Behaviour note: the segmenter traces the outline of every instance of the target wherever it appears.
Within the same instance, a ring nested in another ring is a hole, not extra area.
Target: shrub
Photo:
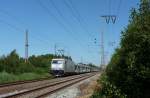
[[[150,98],[150,85],[149,87],[150,81],[150,32],[150,1],[148,0],[141,0],[141,2],[140,6],[138,10],[134,9],[132,11],[130,18],[130,22],[126,29],[122,32],[120,47],[117,49],[111,59],[111,60],[106,69],[106,74],[105,78],[103,77],[105,81],[101,81],[102,86],[102,90],[100,91],[100,95],[110,98],[125,98],[123,97],[132,98]]]

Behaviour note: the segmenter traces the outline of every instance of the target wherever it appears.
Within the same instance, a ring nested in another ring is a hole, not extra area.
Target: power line
[[[26,34],[25,47],[25,62],[29,61],[28,60],[28,32],[26,30]],[[24,31],[16,26],[13,25],[5,21],[1,20],[0,21],[0,22],[7,25],[15,30],[19,32],[24,32]]]
[[[72,38],[76,41],[78,41],[77,45],[78,43],[80,47],[83,48],[83,46],[86,51],[86,47],[85,49],[84,44],[82,44],[83,40],[82,42],[77,39],[73,34],[75,32],[72,32],[69,30],[68,29],[63,22],[60,22],[56,16],[43,4],[40,0],[37,1],[37,2],[49,15],[60,25],[61,25],[62,28],[70,35],[71,35]]]
[[[104,66],[105,64],[104,49],[104,39],[103,32],[101,32],[101,66]]]
[[[89,35],[92,35],[92,32],[88,32],[90,31],[86,28],[85,29],[85,25],[87,25],[86,21],[85,20],[81,15],[74,4],[73,4],[71,0],[68,0],[70,4],[70,5],[72,8],[73,10],[74,8],[74,11],[80,20],[82,20],[83,26],[84,24],[85,31],[87,31]]]
[[[119,0],[119,2],[116,14],[119,18],[119,12],[120,12],[122,0]]]
[[[0,22],[7,25],[12,28],[18,32],[24,32],[24,30],[20,28],[19,28],[16,26],[5,21],[0,19]],[[40,42],[44,42],[41,44],[45,43],[50,44],[44,40],[42,40],[36,37],[31,35],[32,38],[39,41]]]
[[[108,13],[110,16],[111,12],[111,0],[108,0]]]
[[[21,21],[20,21],[18,17],[16,17],[8,12],[8,11],[0,9],[0,13],[4,14],[8,16],[19,23],[20,24],[25,24],[23,25],[28,27],[26,28],[30,27],[28,25]]]
[[[64,16],[59,9],[59,7],[58,9],[53,0],[48,0],[56,10],[57,12],[61,17],[61,19],[62,17],[64,21],[65,19],[65,23],[67,21]],[[69,24],[71,27],[71,25],[68,21],[67,24]]]
[[[79,15],[78,12],[76,12],[78,15],[77,17],[76,14],[73,12],[75,12],[74,9],[69,3],[64,0],[64,3],[68,8],[72,14],[72,15],[77,21],[82,28],[88,35],[88,36],[92,36],[82,23],[80,18],[78,17]]]
[[[69,26],[72,28],[73,28],[71,24],[69,24],[71,23],[67,21],[67,20],[59,9],[55,4],[53,0],[48,0],[56,10],[57,12],[61,17],[61,19],[62,17],[64,21],[65,19],[65,21],[68,25]],[[72,31],[71,30],[71,32],[72,32]]]
[[[60,25],[61,25],[62,28],[71,36],[74,40],[80,42],[77,44],[80,44],[80,46],[83,46],[79,40],[75,37],[74,36],[73,32],[72,32],[67,28],[63,22],[60,22],[58,18],[53,14],[52,15],[51,11],[39,0],[37,1],[40,6],[54,19],[55,19],[56,22]]]
[[[10,27],[14,29],[19,32],[23,32],[23,30],[19,28],[18,27],[11,24],[5,21],[0,19],[0,21],[1,23],[6,24]]]
[[[10,14],[8,11],[0,9],[0,13],[4,14],[8,16],[17,22],[22,25],[23,23],[25,27],[26,25],[29,29],[29,26],[23,22],[18,19],[20,18],[13,16],[15,15]],[[19,32],[23,32],[25,31],[21,29],[16,26],[9,23],[5,21],[1,20],[0,21],[5,24],[6,24],[12,28],[13,28]],[[45,42],[43,43],[47,42],[46,43],[48,42],[42,40],[41,39],[34,36],[34,37],[31,35],[32,38],[40,41],[41,42]]]

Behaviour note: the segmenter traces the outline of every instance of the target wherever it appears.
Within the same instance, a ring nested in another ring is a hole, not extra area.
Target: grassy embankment
[[[36,79],[49,77],[51,75],[48,73],[39,74],[35,73],[24,73],[17,75],[8,73],[4,71],[2,72],[0,72],[0,84],[5,83],[13,82],[18,81],[27,80],[31,80]]]

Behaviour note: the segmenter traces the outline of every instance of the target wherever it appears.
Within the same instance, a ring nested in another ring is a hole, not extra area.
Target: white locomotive
[[[70,59],[62,58],[58,58],[56,59],[52,59],[51,66],[51,74],[53,74],[55,76],[69,75],[76,74],[84,73],[94,71],[94,67],[93,69],[92,67],[82,63],[76,64]]]

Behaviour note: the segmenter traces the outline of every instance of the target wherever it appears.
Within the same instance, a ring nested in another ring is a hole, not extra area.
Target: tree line
[[[17,74],[15,75],[23,73],[29,73],[31,72],[40,74],[41,73],[50,73],[51,64],[51,60],[54,58],[62,58],[71,59],[71,60],[73,59],[69,56],[61,55],[63,56],[59,55],[50,54],[38,55],[39,56],[33,55],[28,58],[28,62],[25,62],[25,59],[19,56],[19,54],[15,51],[17,50],[13,50],[10,54],[1,56],[0,59],[0,72],[3,72],[4,71],[8,73]],[[91,63],[87,64],[92,67],[98,68],[93,64]]]
[[[25,73],[31,72],[40,73],[48,73],[50,72],[51,60],[54,58],[60,58],[63,56],[56,55],[58,56],[51,54],[39,55],[37,56],[33,55],[28,58],[28,62],[25,63],[25,59],[19,56],[19,54],[15,51],[17,50],[13,50],[10,54],[1,56],[0,59],[0,72],[4,71],[8,73],[16,74]],[[70,58],[71,60],[71,57],[65,56],[62,57],[65,58]]]

